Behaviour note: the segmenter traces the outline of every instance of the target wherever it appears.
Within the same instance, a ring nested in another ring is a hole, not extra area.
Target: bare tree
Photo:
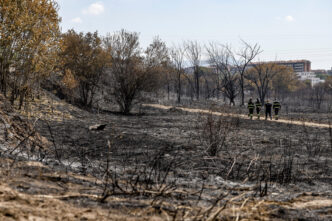
[[[229,99],[230,103],[231,104],[235,105],[235,99],[237,96],[239,92],[239,75],[235,71],[231,69],[232,55],[228,49],[216,43],[210,43],[206,48],[209,57],[209,61],[210,65],[214,67],[215,71],[221,76],[221,80],[218,89]]]
[[[155,88],[160,86],[157,84],[161,84],[163,82],[161,78],[162,78],[166,80],[168,97],[169,100],[169,97],[171,80],[170,73],[170,63],[171,63],[168,49],[165,43],[158,36],[153,39],[153,41],[148,47],[145,52],[145,57],[144,61],[145,65],[145,70],[149,73],[150,77],[156,77],[155,81],[153,81],[155,85],[151,85],[150,89]]]
[[[325,97],[327,90],[327,88],[325,84],[323,83],[319,83],[315,85],[312,90],[313,90],[312,96],[315,104],[316,104],[316,108],[319,110],[321,109],[321,105]]]
[[[194,90],[196,98],[198,101],[200,94],[200,78],[202,74],[200,67],[201,61],[202,49],[200,45],[197,41],[190,41],[186,42],[186,56],[192,66],[194,70],[193,72],[194,76]]]
[[[119,106],[121,112],[125,114],[129,113],[133,105],[133,101],[135,101],[150,79],[147,75],[143,70],[143,63],[141,55],[141,50],[139,46],[139,40],[138,33],[134,32],[132,33],[122,30],[111,35],[108,35],[105,39],[105,43],[106,47],[110,49],[112,64],[108,78],[104,81],[107,85],[109,94],[114,98],[116,102]]]
[[[165,71],[164,67],[167,66],[169,60],[166,45],[159,38],[155,38],[146,50],[144,57],[140,47],[139,46],[139,38],[137,32],[129,32],[122,30],[105,38],[105,46],[110,50],[112,63],[108,77],[103,81],[106,85],[108,92],[119,106],[122,113],[129,114],[129,113],[135,102],[139,102],[140,98],[141,92],[154,90],[158,85],[161,73]]]
[[[253,68],[249,69],[246,75],[246,79],[256,88],[258,95],[263,105],[265,101],[266,96],[271,88],[271,82],[274,77],[279,74],[288,70],[289,69],[285,66],[280,66],[273,62],[269,63],[265,63],[261,62],[259,63],[253,64]]]
[[[176,73],[176,85],[177,99],[177,103],[180,103],[181,101],[181,93],[182,87],[181,76],[182,76],[184,72],[184,67],[183,69],[184,63],[185,50],[184,46],[180,45],[176,46],[172,46],[174,47],[170,50],[170,53],[171,61]]]
[[[241,105],[244,105],[244,86],[245,74],[249,64],[251,63],[256,56],[262,52],[261,47],[257,44],[251,45],[243,40],[241,40],[243,46],[238,52],[234,52],[231,48],[230,46],[224,46],[227,50],[232,59],[232,65],[234,65],[240,77],[239,80],[240,87],[241,101]]]

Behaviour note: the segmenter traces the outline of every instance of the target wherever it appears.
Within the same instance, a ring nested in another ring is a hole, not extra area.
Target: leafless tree
[[[144,54],[139,46],[139,38],[138,33],[122,30],[111,35],[108,35],[105,39],[105,45],[109,50],[111,54],[111,67],[107,79],[104,80],[109,94],[119,106],[122,113],[127,114],[129,113],[134,104],[140,101],[141,92],[146,91],[151,91],[160,85],[158,83],[162,72],[165,72],[165,68],[169,62],[168,54],[166,45],[159,38],[155,38],[145,51]]]
[[[181,97],[182,83],[181,78],[184,72],[184,65],[185,49],[183,45],[179,45],[177,46],[173,46],[173,47],[170,51],[170,55],[171,61],[176,73],[176,85],[177,99],[177,103],[180,103],[181,101]]]
[[[112,60],[112,64],[108,81],[109,85],[109,94],[112,95],[116,102],[119,106],[122,113],[128,114],[133,104],[133,100],[138,96],[138,92],[143,89],[144,81],[147,78],[144,74],[142,68],[142,59],[140,56],[141,51],[139,47],[138,34],[136,33],[130,33],[122,29],[121,31],[113,34],[106,37],[105,42],[106,47],[110,49]]]
[[[253,68],[249,69],[246,75],[246,79],[256,88],[258,95],[262,103],[263,103],[264,105],[266,96],[268,93],[271,85],[270,85],[272,80],[276,75],[281,73],[287,69],[287,67],[278,65],[274,62],[270,63],[265,63],[261,62],[253,65]]]
[[[150,78],[144,70],[143,58],[141,56],[141,50],[139,46],[139,40],[138,33],[132,33],[122,30],[111,35],[108,35],[105,39],[105,46],[110,49],[112,65],[108,77],[104,82],[107,84],[108,92],[119,106],[121,112],[125,114],[129,113],[134,103],[133,102],[138,99],[139,94],[145,87],[149,86]]]
[[[332,76],[328,76],[325,80],[325,86],[328,93],[332,95]]]
[[[232,65],[234,65],[240,77],[239,78],[240,89],[241,99],[241,105],[244,105],[244,86],[245,74],[249,64],[251,63],[256,56],[262,52],[262,51],[259,45],[257,44],[252,45],[243,40],[241,40],[243,46],[239,51],[235,52],[232,50],[230,46],[224,46],[225,48],[228,52],[231,57],[232,61]]]
[[[325,97],[327,90],[327,88],[325,84],[323,83],[319,83],[315,85],[312,90],[313,90],[312,92],[313,100],[318,110],[321,109],[321,105]]]
[[[155,37],[153,41],[148,47],[145,52],[145,60],[144,58],[145,68],[147,72],[149,72],[150,77],[155,77],[155,80],[153,81],[155,85],[150,85],[152,86],[148,89],[154,89],[164,82],[166,81],[167,90],[168,98],[169,99],[170,90],[171,82],[171,74],[170,67],[171,63],[168,49],[165,43],[159,37]]]
[[[223,46],[216,43],[210,43],[206,48],[209,58],[209,62],[210,64],[221,77],[220,86],[219,84],[218,88],[229,100],[231,104],[235,105],[235,99],[237,96],[239,92],[239,75],[231,69],[232,55],[231,55],[229,50]]]
[[[194,90],[197,101],[199,99],[200,91],[200,78],[202,75],[202,73],[200,69],[201,61],[202,49],[200,44],[196,41],[190,41],[186,42],[186,58],[188,59],[194,70]]]

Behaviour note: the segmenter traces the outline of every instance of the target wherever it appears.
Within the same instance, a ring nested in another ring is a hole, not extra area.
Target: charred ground
[[[332,159],[331,132],[329,128],[308,127],[261,120],[251,120],[190,113],[174,108],[163,110],[144,106],[137,110],[137,114],[126,116],[104,111],[93,113],[81,110],[53,97],[51,103],[49,95],[31,106],[32,122],[36,122],[34,128],[45,140],[43,149],[38,151],[23,140],[26,135],[16,138],[23,144],[18,147],[8,144],[2,149],[2,174],[3,186],[2,215],[10,220],[20,217],[16,211],[19,205],[30,205],[23,214],[27,217],[30,209],[37,215],[39,206],[44,208],[42,217],[55,219],[59,214],[45,212],[55,206],[59,207],[64,219],[78,219],[84,217],[88,219],[149,219],[158,217],[164,219],[234,219],[238,218],[261,219],[307,219],[330,220],[332,213],[331,209],[332,203]],[[90,125],[107,124],[104,130],[98,131],[89,130]],[[12,194],[12,199],[6,197]],[[22,121],[28,120],[22,117]]]

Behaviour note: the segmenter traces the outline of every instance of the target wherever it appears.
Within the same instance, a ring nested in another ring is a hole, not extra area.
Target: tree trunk
[[[167,95],[169,101],[170,99],[170,85],[168,81],[167,83]]]
[[[240,82],[241,90],[241,106],[244,106],[244,77],[242,73],[241,75],[241,84]]]
[[[19,104],[19,110],[21,110],[24,100],[25,94],[26,93],[25,90],[23,90],[21,91],[19,97],[20,95]]]
[[[230,105],[233,106],[231,105],[235,106],[235,103],[234,98],[230,97],[232,98],[228,98],[230,99]]]
[[[199,67],[196,67],[195,70],[195,74],[194,72],[195,76],[195,85],[196,99],[199,100],[200,91],[199,76]]]
[[[178,88],[177,95],[177,103],[179,104],[181,101],[181,76],[179,73],[178,78],[178,85],[177,90]]]

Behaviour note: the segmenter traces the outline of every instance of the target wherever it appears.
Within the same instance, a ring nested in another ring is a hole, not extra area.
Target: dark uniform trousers
[[[261,103],[257,102],[256,102],[255,104],[256,108],[256,112],[259,120],[260,117],[261,105]]]
[[[248,103],[249,117],[252,119],[254,111],[255,106],[254,103]]]
[[[275,114],[276,119],[278,119],[278,114],[281,107],[280,103],[276,101],[276,102],[273,103],[273,107]]]
[[[271,111],[272,105],[271,103],[270,103],[266,103],[265,106],[265,118],[266,120],[269,115],[270,119],[272,119]]]

